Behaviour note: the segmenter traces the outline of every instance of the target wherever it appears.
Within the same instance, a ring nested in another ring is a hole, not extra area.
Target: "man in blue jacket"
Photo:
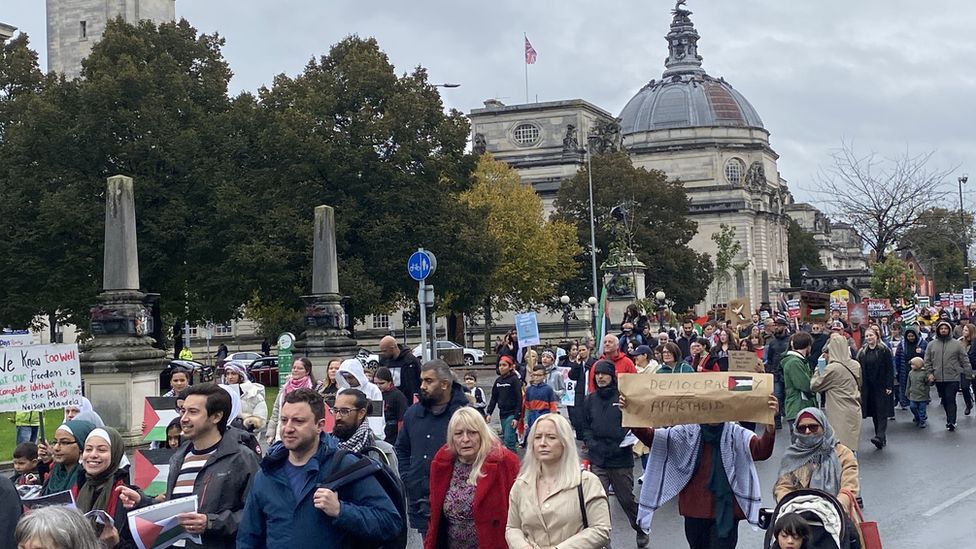
[[[237,538],[237,549],[280,547],[340,548],[350,546],[350,534],[361,540],[380,541],[389,539],[402,529],[402,520],[395,506],[374,476],[367,476],[335,491],[316,486],[337,470],[347,467],[357,460],[348,454],[337,469],[333,463],[337,448],[336,439],[322,431],[324,424],[324,400],[312,389],[298,389],[285,395],[280,414],[281,441],[270,448],[254,479],[246,503]]]

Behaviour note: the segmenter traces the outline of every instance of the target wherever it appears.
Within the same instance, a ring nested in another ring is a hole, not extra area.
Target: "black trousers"
[[[872,418],[875,434],[875,436],[884,442],[886,442],[886,433],[888,421],[888,417],[879,417],[876,415]],[[879,415],[884,416],[886,415],[883,412]]]
[[[738,525],[739,521],[735,521],[734,525],[728,537],[724,538],[718,538],[716,525],[714,519],[705,519],[685,517],[685,534],[689,545],[689,549],[735,549],[737,543]]]
[[[957,405],[956,396],[959,390],[959,381],[950,381],[948,382],[936,382],[936,387],[946,414],[946,424],[955,424],[957,419]]]
[[[960,386],[962,390],[964,400],[967,410],[972,409],[974,403],[970,385],[972,384],[965,378],[965,375],[960,375]]]

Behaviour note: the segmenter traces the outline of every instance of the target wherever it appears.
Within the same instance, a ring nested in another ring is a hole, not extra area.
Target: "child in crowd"
[[[488,417],[485,412],[488,402],[484,390],[480,387],[477,386],[477,374],[473,371],[467,371],[464,376],[464,384],[470,391],[474,401],[473,407],[480,413],[487,418]]]
[[[32,485],[41,485],[43,481],[43,475],[39,468],[40,462],[38,458],[38,447],[35,443],[29,442],[24,442],[16,446],[13,455],[13,466],[16,474],[11,477],[11,481],[17,486]]]
[[[499,375],[496,379],[492,388],[490,400],[486,410],[486,415],[491,416],[497,405],[499,412],[499,418],[501,424],[504,444],[511,451],[516,451],[517,439],[516,431],[518,420],[522,412],[522,381],[515,371],[515,364],[512,358],[506,355],[501,355],[498,361],[498,371]]]
[[[924,358],[916,356],[910,360],[911,371],[908,374],[906,390],[906,395],[909,400],[909,407],[913,415],[913,422],[920,428],[926,428],[927,416],[927,406],[930,399],[930,392],[928,374],[924,369]]]
[[[550,386],[555,393],[557,401],[561,400],[565,391],[565,378],[562,371],[555,366],[555,356],[552,352],[547,350],[542,353],[541,358],[541,362],[545,372],[545,383]]]
[[[774,536],[775,540],[772,549],[804,549],[811,536],[811,530],[809,524],[801,516],[796,513],[785,513],[776,522],[774,529]]]
[[[174,368],[170,378],[170,390],[161,396],[166,397],[174,397],[189,386],[189,381],[190,375],[189,371],[183,368]]]
[[[535,368],[531,373],[531,383],[527,388],[525,394],[525,399],[526,421],[525,431],[529,432],[535,420],[542,415],[557,412],[558,397],[552,387],[546,383],[546,368],[540,365]]]
[[[182,444],[182,430],[180,418],[176,418],[169,423],[166,430],[166,448],[171,449],[178,449]]]
[[[398,389],[394,383],[392,372],[386,367],[380,367],[375,370],[374,383],[381,391],[384,404],[385,431],[385,441],[396,441],[399,431],[402,426],[403,418],[409,404],[404,394]]]

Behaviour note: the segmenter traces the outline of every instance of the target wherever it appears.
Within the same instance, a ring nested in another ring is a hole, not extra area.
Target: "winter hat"
[[[605,360],[599,360],[594,366],[594,374],[605,374],[610,375],[614,377],[616,376],[615,367],[613,363],[609,361]]]

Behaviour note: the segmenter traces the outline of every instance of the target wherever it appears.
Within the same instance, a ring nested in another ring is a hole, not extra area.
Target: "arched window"
[[[725,176],[728,183],[737,186],[741,184],[744,176],[745,168],[744,162],[738,158],[730,158],[725,165]]]

